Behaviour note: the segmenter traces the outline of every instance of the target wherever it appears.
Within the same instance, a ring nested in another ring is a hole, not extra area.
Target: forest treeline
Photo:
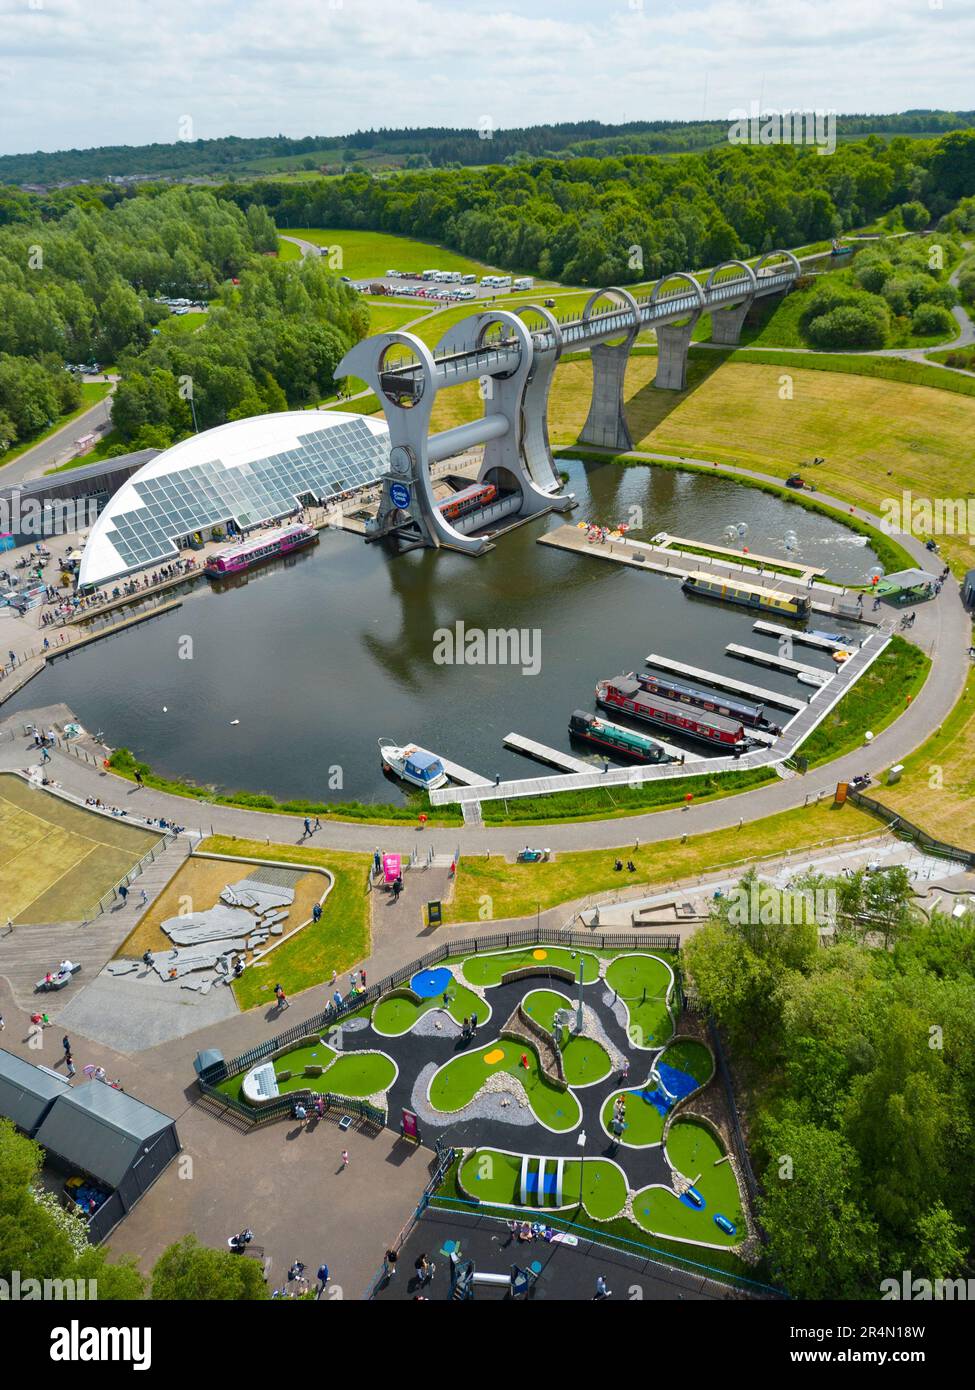
[[[443,127],[358,130],[345,135],[290,137],[280,135],[252,138],[232,136],[135,146],[110,146],[0,156],[0,184],[42,184],[143,175],[168,178],[245,176],[284,161],[297,168],[331,166],[361,158],[398,165],[412,158],[427,161],[435,167],[488,164],[521,157],[680,153],[718,144],[727,139],[729,120],[638,121],[610,125],[593,120],[491,130]],[[930,135],[975,126],[975,111],[917,110],[894,114],[843,114],[836,121],[844,139],[872,134]]]

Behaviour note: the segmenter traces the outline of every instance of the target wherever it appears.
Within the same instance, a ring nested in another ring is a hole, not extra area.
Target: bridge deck
[[[521,735],[513,732],[507,734],[503,740],[505,746],[534,759],[570,772],[591,773],[595,765]]]
[[[457,763],[440,756],[440,761],[445,771],[452,781],[470,786],[481,787],[493,786],[493,782],[489,779],[463,767]]]
[[[853,642],[847,643],[840,639],[836,639],[770,622],[763,620],[754,622],[753,631],[776,636],[787,636],[796,644],[809,646],[823,650],[834,651],[857,643]]]

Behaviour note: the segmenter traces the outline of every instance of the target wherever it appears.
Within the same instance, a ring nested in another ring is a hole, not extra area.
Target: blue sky
[[[333,134],[373,125],[477,125],[485,118],[497,127],[576,119],[723,119],[754,101],[772,108],[867,111],[974,106],[975,0],[128,0],[126,0],[0,0],[0,153],[233,135]]]

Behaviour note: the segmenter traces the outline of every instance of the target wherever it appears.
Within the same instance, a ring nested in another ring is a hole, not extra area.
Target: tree
[[[8,412],[0,409],[0,454],[7,451],[16,442],[17,436],[16,426]]]
[[[967,1249],[964,1227],[953,1219],[952,1215],[942,1202],[938,1201],[917,1219],[915,1226],[920,1274],[928,1279],[948,1278],[962,1272],[966,1263]]]
[[[930,221],[930,214],[928,210],[920,201],[915,200],[901,204],[900,211],[905,229],[910,230],[920,230],[927,226]]]
[[[935,303],[921,303],[913,313],[911,321],[912,333],[920,336],[944,339],[951,337],[956,329],[955,321],[947,309]]]
[[[154,1265],[151,1278],[151,1299],[160,1301],[256,1301],[268,1298],[262,1268],[257,1261],[228,1250],[216,1250],[202,1246],[193,1235],[188,1235],[180,1241],[168,1247]]]
[[[758,1204],[759,1217],[768,1235],[769,1255],[791,1297],[798,1299],[850,1299],[876,1295],[878,1274],[878,1231],[859,1196],[860,1172],[855,1150],[837,1133],[815,1125],[786,1120],[769,1124],[762,1143],[770,1159],[763,1180],[764,1194]]]
[[[144,1296],[144,1281],[131,1258],[111,1264],[105,1252],[88,1244],[87,1225],[81,1217],[61,1208],[53,1194],[44,1193],[36,1183],[45,1157],[39,1145],[18,1133],[10,1121],[0,1118],[0,1277],[9,1280],[13,1270],[19,1271],[21,1280],[86,1280],[90,1296],[102,1301],[136,1299]]]
[[[882,304],[862,304],[846,303],[814,319],[809,325],[807,336],[813,346],[822,349],[841,349],[855,348],[874,349],[882,347],[886,341],[888,326],[886,311]]]

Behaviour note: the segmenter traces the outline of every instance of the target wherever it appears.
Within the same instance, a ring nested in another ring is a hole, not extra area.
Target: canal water
[[[101,730],[110,746],[126,746],[161,774],[232,789],[335,801],[399,800],[402,792],[381,771],[376,740],[414,741],[488,777],[531,777],[545,772],[541,765],[502,748],[503,735],[513,731],[601,764],[599,755],[569,741],[566,724],[574,709],[594,709],[595,681],[637,668],[650,651],[806,699],[813,690],[786,674],[726,656],[729,641],[775,651],[775,640],[752,632],[754,614],[684,596],[677,581],[536,544],[537,537],[566,519],[551,515],[502,535],[492,553],[479,559],[423,549],[396,557],[350,533],[325,531],[318,546],[215,589],[201,581],[187,592],[182,607],[53,663],[3,708],[5,713],[64,700],[90,731]],[[580,506],[569,518],[607,525],[636,520],[631,534],[644,540],[662,531],[723,545],[728,527],[745,528],[744,543],[754,552],[817,564],[835,581],[864,582],[876,558],[862,540],[825,518],[755,489],[691,472],[561,461]],[[520,665],[437,663],[434,651],[458,622],[466,629],[524,629],[528,636]],[[801,647],[801,661],[832,670],[828,654]]]

